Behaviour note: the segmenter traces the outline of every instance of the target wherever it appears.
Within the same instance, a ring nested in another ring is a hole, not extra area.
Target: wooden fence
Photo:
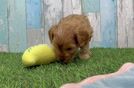
[[[92,47],[98,47],[127,48],[127,47],[134,48],[134,0],[0,0],[0,51],[9,52],[20,52],[24,51],[27,47],[34,45],[44,43],[48,43],[49,45],[48,31],[49,29],[52,25],[57,23],[61,18],[66,16],[70,14],[84,14],[88,16],[94,29],[94,36],[90,45]]]

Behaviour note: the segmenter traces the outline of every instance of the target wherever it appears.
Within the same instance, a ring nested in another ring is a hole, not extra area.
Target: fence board
[[[27,21],[27,43],[29,47],[37,44],[42,44],[44,40],[44,30],[42,28],[42,21],[43,23],[42,19],[42,15],[43,17],[42,12],[42,2],[41,1],[43,0],[26,0],[26,5],[27,9],[26,7]]]
[[[101,36],[100,23],[100,13],[88,13],[88,17],[92,27],[93,27],[93,37],[92,38],[90,47],[100,47],[101,45]]]
[[[8,50],[8,23],[7,19],[8,15],[7,10],[8,12],[7,4],[7,0],[1,0],[0,5],[0,53],[2,51],[3,52],[7,52]]]
[[[65,17],[73,13],[72,0],[63,0],[63,16]]]
[[[26,7],[27,21],[27,27],[29,28],[40,29],[41,27],[41,0],[26,0]]]
[[[134,1],[132,0],[118,0],[117,4],[118,2],[118,46],[119,48],[126,47],[134,47]]]
[[[101,36],[102,40],[102,47],[117,47],[117,39],[116,30],[117,32],[116,27],[117,29],[116,24],[116,18],[117,20],[116,15],[116,0],[100,0],[100,6],[101,20],[101,34],[102,38]]]
[[[31,29],[26,31],[29,32],[27,34],[27,38],[28,42],[27,40],[28,46],[29,47],[35,45],[42,44],[44,40],[44,30],[42,29],[37,30],[39,29],[35,30],[36,29]]]
[[[80,0],[64,0],[63,5],[63,11],[64,17],[69,15],[72,14],[81,14],[82,13],[81,2]]]
[[[25,49],[27,45],[26,44],[26,19],[25,14],[26,16],[25,9],[25,0],[8,0],[9,5],[8,9],[9,7],[9,43],[10,51],[13,52],[21,52]]]
[[[92,13],[91,12],[93,13],[100,12],[100,0],[82,0],[82,5],[84,14],[85,13],[90,13],[88,12]]]
[[[74,14],[81,14],[82,13],[81,0],[72,0],[73,13]]]
[[[44,12],[45,26],[45,43],[50,43],[48,36],[48,31],[53,24],[54,26],[57,22],[58,24],[58,22],[62,17],[63,13],[62,15],[62,1],[60,0],[44,0]]]

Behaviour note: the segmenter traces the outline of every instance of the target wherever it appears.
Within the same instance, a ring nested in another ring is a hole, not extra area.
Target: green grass
[[[127,62],[134,62],[134,49],[103,49],[93,48],[95,49],[91,49],[93,54],[93,56],[88,60],[82,60],[78,59],[68,64],[67,65],[56,62],[57,63],[52,63],[48,65],[43,65],[35,67],[29,68],[25,68],[21,62],[21,55],[23,54],[4,53],[0,53],[0,88],[59,88],[62,84],[70,82],[78,82],[83,79],[87,77],[99,74],[110,73],[118,70],[121,65]]]

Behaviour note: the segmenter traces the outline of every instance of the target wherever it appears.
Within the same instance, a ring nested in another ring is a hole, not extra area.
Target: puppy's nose
[[[60,61],[63,62],[64,62],[64,59],[60,58]]]
[[[64,56],[62,55],[60,55],[59,58],[62,62],[64,60]]]
[[[69,57],[67,56],[60,56],[60,59],[63,60],[67,59]]]
[[[64,57],[67,57],[65,58],[69,57],[69,55],[67,52]]]

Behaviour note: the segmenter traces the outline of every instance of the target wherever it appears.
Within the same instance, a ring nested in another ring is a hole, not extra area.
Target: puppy
[[[89,49],[89,42],[91,39],[93,31],[91,26],[87,17],[83,15],[70,15],[66,17],[61,19],[59,23],[58,24],[51,27],[49,31],[49,37],[51,42],[53,46],[57,57],[64,62],[67,63],[71,60],[73,59],[76,54],[78,50],[80,50],[79,53],[80,58],[82,59],[86,59],[90,58],[91,53]]]

